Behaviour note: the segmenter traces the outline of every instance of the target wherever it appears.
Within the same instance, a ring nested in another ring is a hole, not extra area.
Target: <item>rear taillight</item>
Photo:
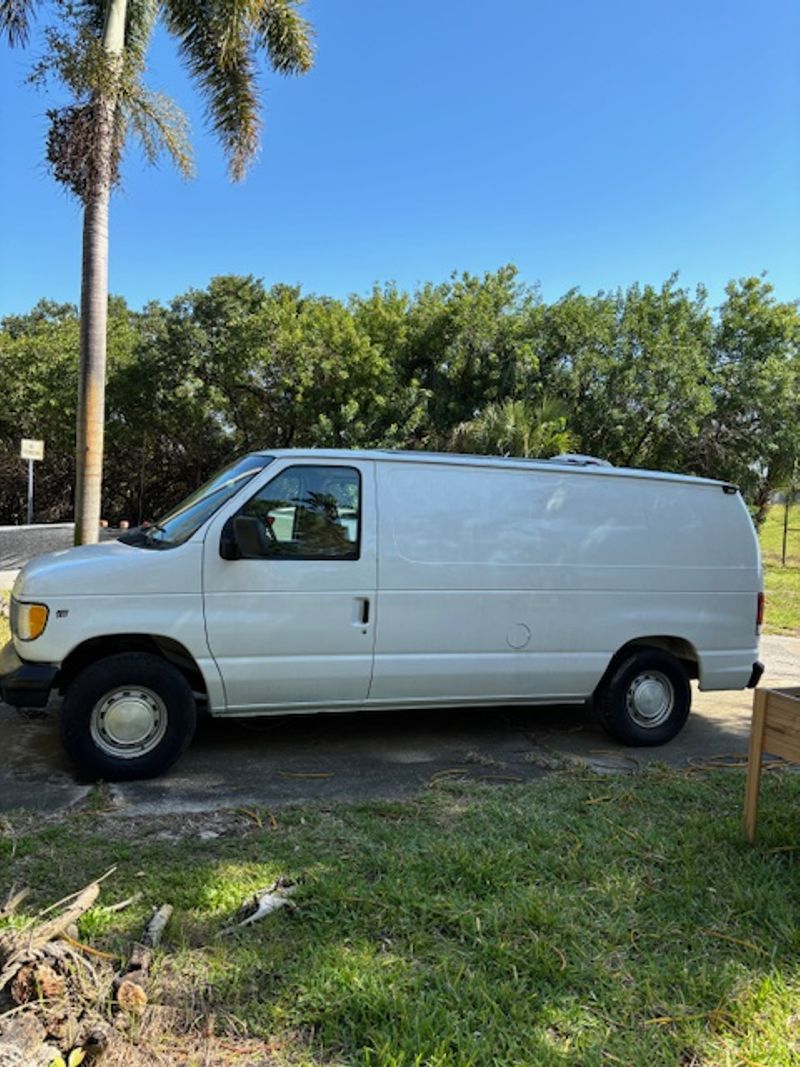
[[[759,632],[762,626],[764,619],[765,599],[765,595],[763,592],[759,592],[757,598],[756,627],[756,632]]]

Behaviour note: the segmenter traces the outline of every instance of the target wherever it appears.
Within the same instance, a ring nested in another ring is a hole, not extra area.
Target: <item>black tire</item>
[[[191,741],[196,725],[196,704],[190,684],[180,671],[157,656],[144,652],[131,652],[111,655],[86,667],[69,685],[63,704],[60,727],[63,746],[80,771],[89,778],[116,781],[150,778],[159,775],[176,761]],[[152,720],[151,729],[138,740],[120,740],[120,736],[147,730],[149,716]]]
[[[614,664],[598,688],[595,698],[595,705],[602,727],[617,741],[630,746],[650,746],[664,744],[676,736],[684,726],[691,707],[691,690],[687,673],[680,661],[669,653],[659,649],[641,648],[632,650]]]

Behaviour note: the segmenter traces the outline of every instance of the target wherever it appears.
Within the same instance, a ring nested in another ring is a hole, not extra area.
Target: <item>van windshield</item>
[[[228,500],[272,461],[272,457],[260,455],[249,455],[221,469],[197,490],[155,523],[143,525],[119,537],[120,541],[137,547],[159,549],[172,548],[185,542]]]

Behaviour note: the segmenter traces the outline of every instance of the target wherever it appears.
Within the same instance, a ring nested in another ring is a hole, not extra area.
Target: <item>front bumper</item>
[[[753,665],[753,666],[750,678],[747,683],[747,688],[755,688],[763,675],[765,669],[764,664],[757,660]]]
[[[0,693],[5,702],[16,707],[25,707],[42,708],[47,704],[51,690],[59,669],[57,665],[22,661],[16,653],[13,641],[9,641],[0,651]]]

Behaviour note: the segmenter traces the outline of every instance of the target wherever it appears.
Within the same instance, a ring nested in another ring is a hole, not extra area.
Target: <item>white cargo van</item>
[[[190,742],[199,702],[213,715],[254,715],[333,710],[576,703],[593,698],[602,723],[613,736],[630,745],[663,744],[681,730],[690,708],[690,678],[705,690],[753,687],[764,669],[756,661],[763,598],[759,548],[748,513],[737,488],[720,482],[611,467],[569,457],[556,462],[416,453],[279,450],[247,456],[226,468],[159,522],[109,542],[46,555],[29,562],[14,584],[11,641],[1,653],[0,684],[5,701],[20,706],[43,706],[53,688],[65,694],[60,718],[65,748],[84,773],[112,780],[156,775],[169,766]]]

